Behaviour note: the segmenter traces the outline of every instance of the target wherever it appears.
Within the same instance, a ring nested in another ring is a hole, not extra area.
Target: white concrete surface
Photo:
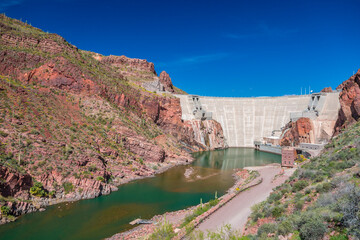
[[[212,118],[219,122],[223,128],[225,137],[229,147],[253,147],[254,140],[261,140],[265,137],[270,136],[273,130],[279,130],[287,124],[290,120],[290,114],[306,110],[310,99],[311,95],[303,95],[295,96],[269,97],[243,98],[209,97],[204,97],[200,96],[200,101],[204,110],[208,112],[212,112]],[[321,110],[320,115],[317,119],[322,122],[316,122],[317,131],[315,135],[319,137],[330,134],[329,132],[334,122],[337,117],[337,113],[340,106],[338,99],[339,93],[328,93]],[[182,119],[187,120],[194,119],[193,110],[193,104],[190,100],[188,95],[175,95],[180,98],[182,110]],[[325,132],[322,126],[326,128]]]

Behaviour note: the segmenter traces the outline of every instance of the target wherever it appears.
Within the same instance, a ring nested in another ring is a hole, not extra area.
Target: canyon
[[[42,209],[46,206],[62,202],[98,197],[116,190],[118,185],[135,179],[152,176],[176,165],[189,163],[193,160],[189,153],[195,151],[201,151],[226,147],[221,126],[215,120],[197,121],[182,121],[180,102],[172,93],[185,93],[173,86],[170,76],[164,71],[158,77],[153,63],[140,59],[133,59],[123,56],[108,56],[81,50],[69,43],[59,35],[46,33],[21,21],[9,18],[1,13],[0,18],[0,178],[0,205],[6,210],[6,214],[1,214],[1,223],[6,222],[21,214]],[[158,81],[163,87],[162,92],[148,91],[143,87],[144,83]]]
[[[175,87],[169,74],[163,70],[158,76],[154,64],[143,59],[134,59],[123,56],[104,56],[100,54],[81,50],[69,43],[59,35],[46,33],[23,22],[0,15],[0,205],[2,209],[0,223],[6,223],[23,214],[41,210],[50,205],[76,200],[93,198],[116,191],[120,185],[136,179],[153,176],[177,165],[190,164],[194,159],[189,153],[235,147],[254,147],[255,142],[276,139],[281,146],[297,146],[302,143],[324,144],[357,122],[360,117],[360,70],[336,89],[327,88],[319,93],[276,97],[230,98],[190,95]]]

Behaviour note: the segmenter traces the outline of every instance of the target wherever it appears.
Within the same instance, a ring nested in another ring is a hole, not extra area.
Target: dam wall
[[[323,120],[318,125],[326,125],[329,131],[332,124],[327,124],[328,119],[334,120],[337,116],[337,112],[340,106],[338,99],[339,93],[325,93],[321,95],[321,101],[312,98],[313,95],[299,95],[275,97],[234,98],[226,97],[208,97],[196,96],[198,101],[201,105],[203,110],[212,114],[212,118],[220,123],[223,129],[226,140],[229,147],[254,147],[254,141],[261,141],[265,137],[271,136],[274,130],[280,131],[290,120],[292,115],[298,115],[300,112],[306,115],[315,110],[314,101],[321,102],[317,107],[317,111],[311,113],[313,120],[319,119]],[[176,95],[180,100],[182,111],[182,120],[191,120],[196,118],[194,112],[193,95]],[[319,130],[318,135],[324,134],[323,130]]]

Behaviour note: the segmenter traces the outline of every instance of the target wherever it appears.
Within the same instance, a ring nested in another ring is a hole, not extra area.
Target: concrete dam
[[[254,147],[254,141],[260,141],[265,137],[273,136],[277,133],[281,133],[282,129],[290,120],[295,121],[301,117],[307,117],[312,119],[315,127],[315,134],[313,142],[317,142],[326,135],[332,135],[333,128],[337,118],[340,106],[339,99],[339,92],[334,92],[330,93],[319,93],[308,95],[299,95],[275,97],[234,98],[228,97],[205,97],[194,95],[176,95],[180,100],[183,120],[202,119],[213,119],[219,122],[222,126],[227,143],[229,147]]]

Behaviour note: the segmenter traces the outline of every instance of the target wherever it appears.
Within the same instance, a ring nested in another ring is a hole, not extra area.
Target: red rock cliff
[[[285,130],[284,130],[282,139],[280,141],[280,145],[283,146],[297,146],[301,143],[313,143],[313,125],[310,118],[300,118],[295,122],[291,122],[287,125]]]
[[[360,114],[360,68],[357,73],[349,78],[349,79],[337,87],[338,90],[341,90],[340,97],[340,103],[341,107],[339,113],[338,119],[335,126],[335,132],[338,133],[344,128],[354,123],[359,120]]]
[[[166,91],[173,93],[174,93],[174,90],[171,78],[170,78],[169,74],[164,71],[162,71],[159,77],[160,82],[162,83]]]

